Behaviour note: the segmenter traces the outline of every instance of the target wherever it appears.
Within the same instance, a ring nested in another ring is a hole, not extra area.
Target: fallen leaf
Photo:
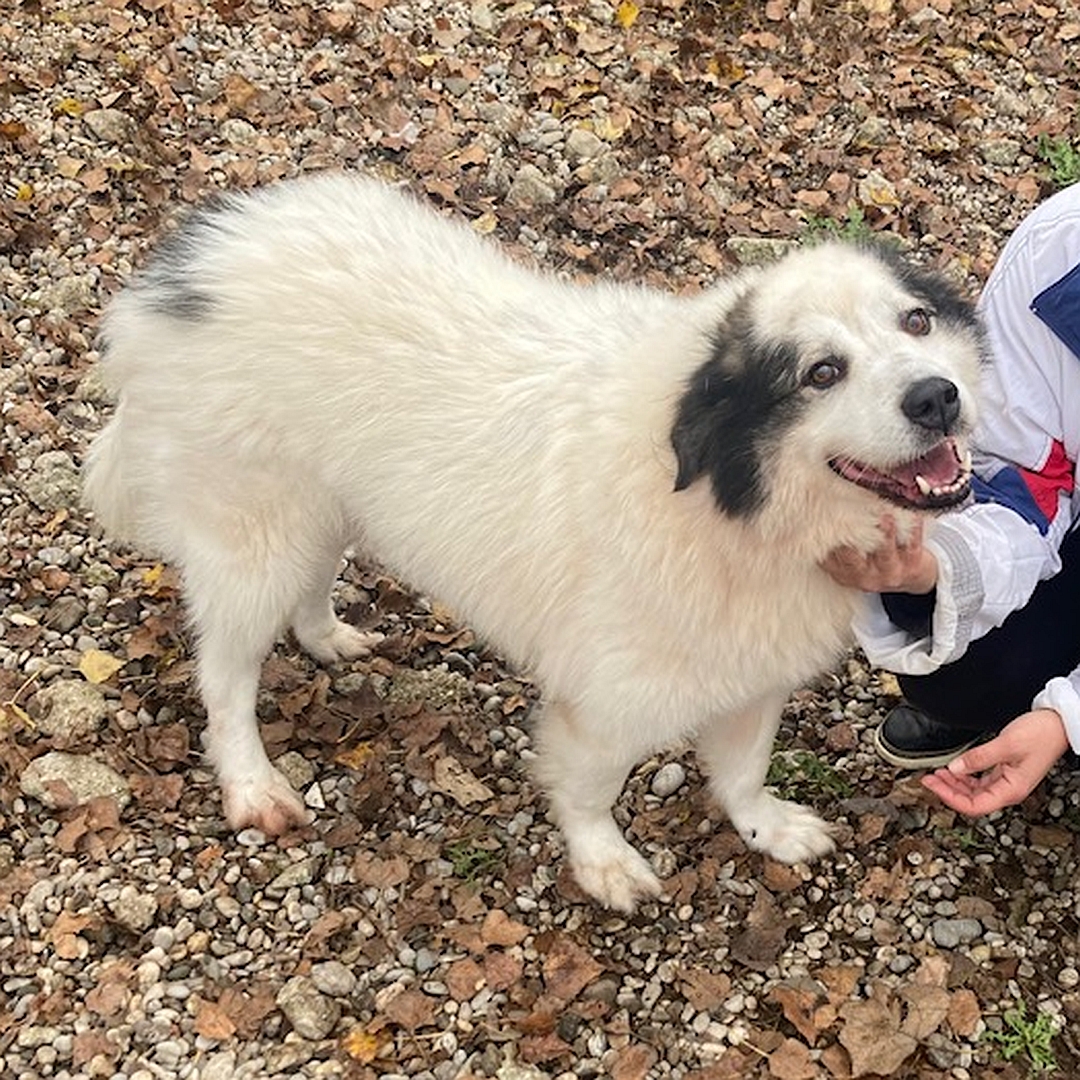
[[[826,1002],[826,997],[822,986],[811,979],[805,977],[798,979],[793,979],[774,986],[770,992],[770,997],[780,1005],[787,1020],[791,1023],[806,1042],[813,1046],[821,1032],[817,1019],[822,1013],[820,1006]]]
[[[408,880],[411,868],[408,860],[402,856],[393,856],[383,859],[371,852],[361,851],[354,858],[353,869],[357,882],[363,885],[379,888],[386,888],[402,884]]]
[[[92,684],[101,684],[113,677],[124,666],[125,661],[111,655],[99,649],[89,649],[82,655],[78,667],[81,674]]]
[[[619,3],[616,13],[616,20],[624,29],[628,29],[632,27],[637,20],[640,14],[640,9],[637,4],[630,0],[623,0]]]
[[[982,1010],[977,996],[971,989],[963,988],[952,993],[947,1016],[947,1023],[955,1035],[961,1038],[971,1038],[975,1033],[982,1016]]]
[[[203,1000],[198,1003],[193,1024],[194,1029],[197,1034],[205,1038],[220,1041],[230,1038],[237,1032],[236,1025],[226,1011],[219,1003]]]
[[[617,1052],[609,1067],[612,1080],[647,1080],[659,1059],[659,1055],[654,1047],[638,1043],[627,1046]]]
[[[952,997],[947,990],[941,987],[926,984],[915,983],[902,987],[898,993],[906,1008],[901,1030],[915,1039],[922,1041],[939,1028],[949,1012]]]
[[[551,995],[565,1002],[572,1000],[588,985],[600,976],[605,968],[593,957],[592,951],[580,945],[564,933],[555,933],[547,943],[542,968],[546,988]]]
[[[698,1011],[715,1011],[727,1000],[731,990],[731,978],[724,972],[719,973],[696,967],[681,971],[679,977],[680,988],[688,1002]]]
[[[519,944],[532,932],[527,926],[512,919],[502,909],[493,909],[485,916],[480,932],[481,940],[488,945],[510,946]]]
[[[384,1015],[394,1023],[411,1031],[432,1024],[439,1009],[439,1001],[422,993],[420,990],[406,989],[387,1002],[384,1008]]]
[[[508,989],[520,982],[524,971],[524,962],[520,957],[502,952],[494,951],[485,956],[483,966],[483,980],[492,991],[497,992]]]
[[[348,1033],[342,1040],[341,1044],[344,1051],[350,1058],[362,1064],[369,1064],[377,1059],[380,1050],[381,1040],[379,1036],[358,1027]]]
[[[345,750],[340,751],[334,755],[334,762],[354,771],[361,771],[369,760],[373,757],[375,752],[371,744],[364,742]]]
[[[795,1039],[788,1038],[768,1056],[769,1074],[777,1080],[812,1080],[819,1075],[818,1067],[811,1057],[807,1046]]]
[[[731,957],[753,970],[763,971],[775,962],[784,948],[789,923],[781,914],[771,894],[766,889],[758,887],[753,905],[745,920],[745,928],[731,943]]]
[[[916,1039],[901,1030],[898,1006],[891,1008],[877,997],[870,1000],[850,1002],[839,1010],[844,1023],[838,1039],[851,1057],[851,1074],[853,1079],[868,1075],[892,1076],[919,1047]]]
[[[447,756],[435,760],[434,768],[433,787],[454,799],[459,805],[466,807],[472,804],[489,800],[494,797],[494,792],[484,784],[455,758]]]

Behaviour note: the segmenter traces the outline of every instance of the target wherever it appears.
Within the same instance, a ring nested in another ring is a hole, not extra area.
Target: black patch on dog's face
[[[803,406],[797,391],[797,356],[794,346],[774,343],[764,344],[754,339],[747,304],[741,301],[716,334],[711,358],[696,371],[679,403],[671,437],[678,467],[675,490],[682,491],[702,475],[708,476],[719,509],[737,518],[751,515],[763,505],[768,495],[764,447],[776,444],[779,435],[795,421]]]
[[[145,294],[147,305],[153,311],[182,321],[198,322],[208,317],[215,306],[214,298],[197,284],[197,255],[213,242],[221,227],[221,211],[226,205],[224,199],[214,199],[190,216],[177,230],[158,245],[139,285]]]
[[[978,322],[974,305],[963,296],[958,288],[941,275],[913,264],[904,258],[900,253],[885,245],[869,245],[866,249],[880,259],[892,272],[905,290],[924,304],[942,323],[971,331],[978,331]]]

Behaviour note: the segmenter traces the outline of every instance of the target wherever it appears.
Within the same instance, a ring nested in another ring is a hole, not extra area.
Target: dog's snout
[[[956,384],[944,378],[935,376],[922,379],[912,385],[902,399],[901,408],[905,416],[914,423],[924,428],[946,434],[952,429],[960,413],[960,395]]]

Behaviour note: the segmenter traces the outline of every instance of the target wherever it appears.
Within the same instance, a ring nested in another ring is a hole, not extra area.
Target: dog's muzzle
[[[913,510],[936,510],[954,507],[967,499],[971,491],[971,454],[954,436],[943,439],[926,454],[885,471],[849,457],[838,457],[829,461],[830,467],[841,477],[902,507]]]

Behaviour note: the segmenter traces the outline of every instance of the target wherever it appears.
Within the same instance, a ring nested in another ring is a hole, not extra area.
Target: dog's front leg
[[[624,839],[610,811],[641,751],[626,740],[599,738],[586,729],[571,707],[557,702],[547,705],[540,717],[538,732],[539,752],[535,770],[551,801],[554,816],[564,835],[572,870],[581,889],[605,906],[630,914],[639,899],[657,897],[662,886],[645,859]]]
[[[310,823],[312,815],[290,783],[270,762],[260,737],[256,716],[256,702],[261,663],[273,640],[272,634],[254,641],[237,626],[226,628],[204,626],[199,642],[199,676],[208,716],[206,739],[207,751],[221,785],[226,818],[233,830],[253,825],[267,835],[278,835],[294,825]]]
[[[728,814],[733,824],[749,848],[763,852],[782,862],[793,863],[808,861],[833,850],[834,844],[828,824],[806,807],[777,797],[766,790],[764,785],[785,696],[768,697],[743,710],[719,717],[699,734],[698,753],[709,774],[710,791]]]

